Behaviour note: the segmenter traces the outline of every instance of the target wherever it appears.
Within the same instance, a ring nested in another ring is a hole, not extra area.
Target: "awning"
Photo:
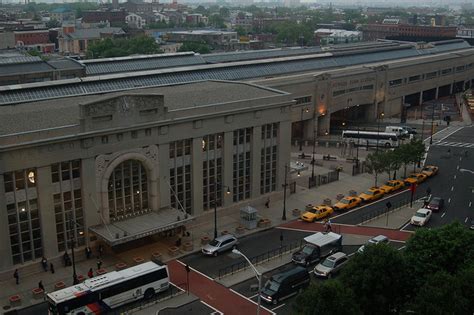
[[[90,227],[89,230],[93,232],[111,246],[118,245],[149,236],[181,226],[194,219],[195,218],[189,215],[185,216],[182,211],[173,208],[169,208],[146,214],[121,221],[118,221],[104,225],[105,224]]]

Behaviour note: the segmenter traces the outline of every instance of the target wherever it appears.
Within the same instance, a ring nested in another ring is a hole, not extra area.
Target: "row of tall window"
[[[277,123],[262,125],[262,145],[261,154],[260,177],[260,193],[263,194],[271,192],[276,190],[277,168],[277,147],[278,125]]]
[[[233,187],[233,201],[236,202],[250,198],[251,192],[251,178],[250,174],[251,160],[251,137],[253,128],[245,128],[243,129],[235,130],[233,133]]]
[[[222,185],[222,151],[223,133],[204,136],[202,141],[203,145],[203,209],[206,210],[213,208],[215,201],[219,207],[222,205],[222,191],[224,187]]]
[[[169,174],[170,196],[171,206],[174,208],[183,210],[190,214],[192,210],[191,163],[191,151],[192,139],[186,139],[184,140],[177,141],[169,143],[169,151],[170,163]]]

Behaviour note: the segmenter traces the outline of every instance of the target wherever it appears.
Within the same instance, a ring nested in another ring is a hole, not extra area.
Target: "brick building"
[[[363,26],[362,30],[363,32],[363,39],[366,41],[370,41],[378,39],[413,39],[422,40],[445,39],[451,39],[456,37],[457,31],[457,27],[439,26],[419,25],[397,24],[369,24]]]

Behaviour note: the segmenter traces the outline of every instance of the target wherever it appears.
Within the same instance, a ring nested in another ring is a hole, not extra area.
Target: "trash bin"
[[[240,213],[241,225],[248,229],[255,229],[257,226],[257,210],[254,208],[250,206],[246,206],[240,209]]]

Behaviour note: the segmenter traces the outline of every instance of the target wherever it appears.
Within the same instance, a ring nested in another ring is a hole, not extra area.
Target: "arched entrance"
[[[142,163],[137,160],[131,159],[123,162],[116,166],[110,175],[108,182],[108,194],[109,216],[111,220],[115,220],[132,215],[133,216],[140,214],[149,209],[148,204],[148,183],[146,170]]]

